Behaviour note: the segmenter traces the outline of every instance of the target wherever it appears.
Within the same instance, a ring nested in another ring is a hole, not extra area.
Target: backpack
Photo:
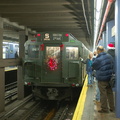
[[[110,85],[112,89],[113,88],[115,87],[115,74],[112,74],[111,78],[109,82]]]

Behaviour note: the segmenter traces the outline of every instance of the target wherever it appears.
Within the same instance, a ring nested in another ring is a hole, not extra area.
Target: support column
[[[5,109],[5,80],[4,73],[4,71],[5,73],[4,68],[0,68],[0,113],[4,111]]]
[[[18,99],[23,99],[24,97],[24,87],[23,74],[23,70],[22,66],[18,66],[18,71],[17,75],[18,75],[17,79],[18,87]],[[26,31],[20,31],[19,34],[19,57],[21,60],[24,56],[24,44],[27,39],[28,39],[28,35],[27,35]]]
[[[0,16],[0,59],[2,59],[3,53],[3,46],[2,48],[3,44],[3,20]]]
[[[120,32],[119,34],[120,30],[120,13],[119,15],[120,11],[120,6],[119,8],[120,4],[120,0],[116,0],[115,5],[115,52],[116,62],[115,60],[116,64],[116,98],[115,96],[116,100],[116,104],[115,102],[116,106],[115,104],[116,113],[116,117],[119,118],[120,118],[120,62],[119,64],[120,60]]]
[[[4,68],[0,68],[0,112],[3,112],[5,109],[5,80],[4,73],[4,71],[5,73]],[[0,18],[0,59],[2,59],[3,51],[3,47],[2,49],[3,43],[3,20],[4,19]]]
[[[106,38],[106,31],[104,31],[102,35],[103,45],[103,46],[106,50],[107,47]]]
[[[106,41],[107,45],[112,42],[115,42],[115,37],[112,37],[112,29],[115,24],[115,21],[113,20],[106,23]]]

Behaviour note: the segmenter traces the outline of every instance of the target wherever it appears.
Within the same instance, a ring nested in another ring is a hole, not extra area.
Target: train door
[[[42,76],[42,81],[40,82],[48,82],[46,83],[54,82],[59,83],[63,82],[61,80],[62,76],[61,73],[62,75],[61,66],[61,56],[60,45],[55,45],[51,44],[53,45],[48,44],[48,45],[43,46],[46,48],[44,48],[43,57],[43,61]]]
[[[84,81],[84,64],[82,64],[82,78]],[[84,49],[82,45],[82,56],[84,56]],[[83,59],[84,59],[84,58],[83,57]]]

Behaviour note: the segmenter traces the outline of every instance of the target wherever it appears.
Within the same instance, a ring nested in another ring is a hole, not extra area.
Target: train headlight
[[[78,85],[80,84],[76,84],[76,87],[80,86]]]
[[[31,86],[31,82],[25,82],[24,84],[29,86],[30,84]]]

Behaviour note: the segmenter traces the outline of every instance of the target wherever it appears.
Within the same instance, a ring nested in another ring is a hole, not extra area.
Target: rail
[[[11,100],[12,97],[16,95],[17,95],[17,82],[15,82],[5,85],[5,100],[9,100],[7,99]]]
[[[7,91],[17,87],[17,82],[15,82],[5,85],[5,91]]]
[[[22,107],[26,104],[31,100],[34,98],[32,97],[34,96],[30,95],[29,96],[25,98],[22,102],[13,109],[10,111],[6,113],[1,116],[0,115],[0,120],[5,120],[9,119],[9,117],[13,115],[15,113]]]

